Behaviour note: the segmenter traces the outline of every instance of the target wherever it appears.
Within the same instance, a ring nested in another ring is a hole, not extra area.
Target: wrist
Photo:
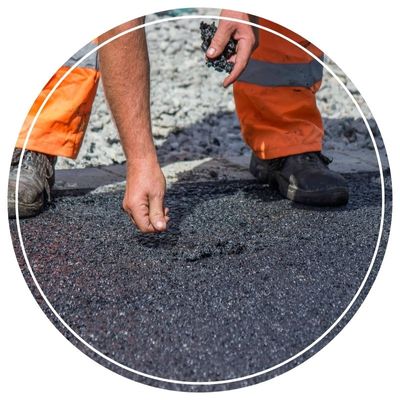
[[[160,168],[157,157],[156,153],[154,151],[154,154],[149,154],[138,156],[132,156],[127,158],[126,163],[127,170],[129,170],[141,168],[145,168],[156,167]]]

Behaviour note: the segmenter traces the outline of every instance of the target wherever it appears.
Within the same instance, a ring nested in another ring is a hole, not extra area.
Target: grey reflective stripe
[[[246,68],[241,75],[238,80],[242,82],[250,83],[262,86],[291,86],[310,87],[314,84],[322,79],[323,67],[316,59],[308,63],[297,63],[289,64],[273,63],[250,59],[250,60]]]
[[[76,53],[65,63],[64,62],[64,66],[72,66],[90,51],[96,48],[96,44],[90,42]],[[90,68],[98,70],[99,69],[98,62],[98,56],[97,51],[93,53],[79,64],[79,67]]]

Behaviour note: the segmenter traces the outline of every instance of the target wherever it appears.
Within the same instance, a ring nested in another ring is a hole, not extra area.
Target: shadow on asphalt
[[[240,156],[251,152],[243,141],[240,130],[240,126],[235,112],[219,112],[213,114],[209,114],[202,119],[187,127],[178,127],[168,135],[161,145],[156,146],[161,167],[177,161],[186,161],[199,160],[210,157]],[[348,117],[344,118],[324,118],[325,141],[333,141],[338,143],[339,147],[348,145],[352,148],[366,148],[373,149],[372,141],[362,119]],[[382,141],[380,132],[374,118],[367,121],[371,127],[375,140]],[[164,139],[164,137],[155,135],[155,139]]]

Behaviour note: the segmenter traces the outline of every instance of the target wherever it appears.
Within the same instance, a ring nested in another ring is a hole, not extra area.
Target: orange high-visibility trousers
[[[260,159],[270,159],[307,152],[321,150],[323,135],[323,126],[321,116],[316,104],[315,93],[320,87],[323,67],[320,63],[300,48],[285,39],[259,28],[259,46],[253,53],[248,65],[234,86],[234,94],[237,114],[239,119],[244,140]],[[312,44],[293,32],[277,24],[260,18],[258,24],[264,26],[285,35],[311,52],[319,58],[323,58],[323,53]]]
[[[240,122],[244,140],[260,158],[268,159],[311,151],[320,151],[322,146],[323,128],[321,117],[316,105],[315,94],[320,86],[322,77],[322,66],[302,49],[272,33],[259,29],[259,47],[254,51],[246,69],[234,85],[234,94],[237,112]],[[78,155],[89,118],[100,75],[98,69],[97,56],[93,54],[71,72],[55,91],[40,114],[27,143],[27,149],[53,155],[74,158]],[[29,112],[18,139],[16,147],[22,148],[33,119],[47,95],[66,71],[95,45],[91,43],[82,49],[57,71],[44,88]],[[283,34],[306,48],[318,57],[324,56],[321,51],[298,35],[279,25],[260,18],[258,23]]]
[[[74,158],[78,155],[88,123],[100,75],[98,68],[98,60],[96,51],[80,63],[58,86],[47,102],[39,115],[28,140],[27,149],[51,155]],[[22,148],[31,125],[39,109],[48,95],[57,83],[72,66],[97,45],[89,43],[68,60],[53,76],[41,91],[27,115],[17,141],[16,147]]]

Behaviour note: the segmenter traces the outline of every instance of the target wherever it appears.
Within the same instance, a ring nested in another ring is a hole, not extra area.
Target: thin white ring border
[[[140,25],[122,32],[100,44],[94,49],[90,51],[72,66],[60,79],[45,98],[32,122],[23,145],[18,167],[16,185],[16,197],[15,201],[17,229],[23,255],[32,278],[39,292],[49,308],[67,330],[77,339],[89,349],[107,361],[123,369],[140,376],[162,382],[174,384],[196,386],[219,385],[233,383],[251,379],[271,372],[293,361],[308,351],[326,337],[342,320],[358,298],[368,279],[378,253],[382,236],[385,211],[385,196],[383,172],[380,156],[371,128],[360,106],[346,86],[332,70],[325,63],[304,47],[282,34],[271,29],[258,25],[254,23],[233,18],[209,15],[189,15],[176,17],[165,18]],[[99,49],[122,36],[138,29],[166,22],[184,19],[202,19],[200,18],[213,19],[220,19],[243,23],[272,33],[288,41],[304,51],[322,65],[337,81],[342,87],[351,99],[359,112],[366,126],[372,140],[379,166],[381,185],[382,204],[381,207],[381,220],[377,242],[370,266],[360,286],[352,300],[343,312],[330,328],[307,347],[295,355],[280,363],[265,370],[243,377],[217,381],[200,382],[182,381],[158,377],[135,370],[120,363],[105,355],[84,340],[63,320],[50,303],[37,281],[28,259],[23,242],[20,225],[18,207],[18,196],[20,172],[25,149],[34,126],[40,114],[50,98],[55,91],[63,81],[79,64]]]

